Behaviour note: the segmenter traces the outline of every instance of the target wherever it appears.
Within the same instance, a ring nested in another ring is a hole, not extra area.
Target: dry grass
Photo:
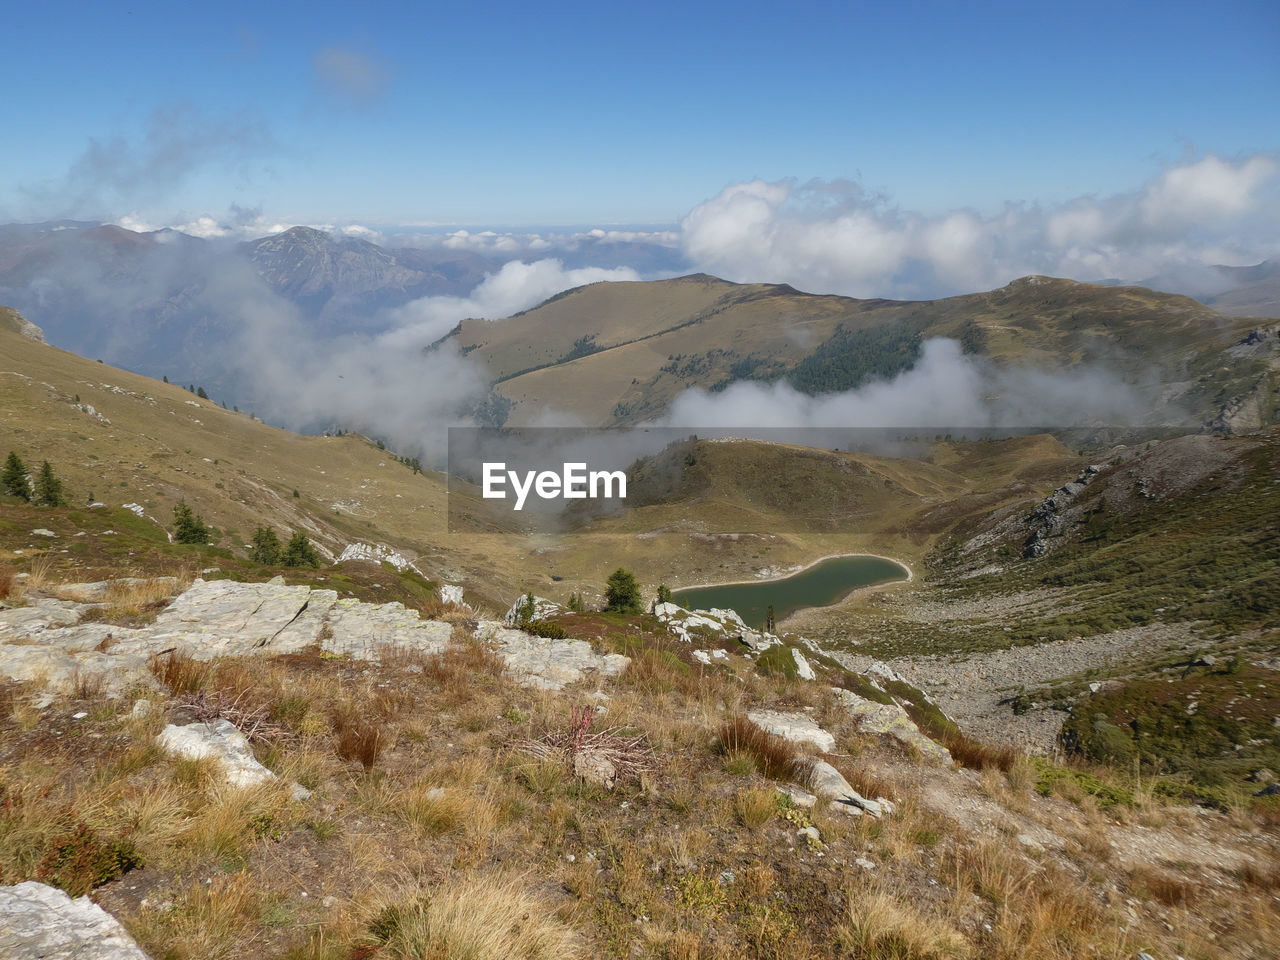
[[[734,798],[734,811],[739,822],[750,830],[758,830],[773,818],[779,808],[777,791],[771,787],[751,787],[738,791]]]
[[[229,876],[219,876],[206,883],[197,880],[174,898],[171,906],[150,906],[133,916],[123,918],[126,927],[143,948],[154,956],[172,957],[176,960],[225,960],[237,955],[251,937],[259,919],[262,896],[248,873],[242,872]]]
[[[1144,899],[1153,899],[1167,906],[1194,910],[1199,898],[1199,885],[1182,879],[1166,872],[1150,866],[1144,865],[1128,871],[1129,889],[1132,894]]]
[[[357,710],[346,703],[333,709],[330,716],[334,734],[335,750],[338,756],[347,761],[359,761],[366,773],[371,770],[381,754],[392,742],[393,736],[385,725],[372,718],[359,715]]]
[[[1007,773],[1023,758],[1023,754],[1015,748],[1008,746],[994,747],[972,739],[963,734],[955,734],[942,738],[941,742],[950,752],[955,761],[968,768],[982,770],[993,768]]]
[[[731,759],[737,757],[748,758],[764,776],[778,780],[788,780],[801,777],[807,764],[793,744],[752,724],[745,715],[738,714],[725,721],[720,727],[718,733],[718,742],[721,752]]]
[[[845,916],[836,931],[837,941],[849,955],[870,960],[947,960],[969,956],[970,952],[964,939],[957,930],[942,920],[927,916],[910,903],[883,890],[873,889],[848,892]]]
[[[9,598],[14,590],[16,582],[17,571],[11,564],[0,564],[0,600],[5,600]]]
[[[154,677],[167,687],[172,695],[197,694],[208,685],[214,669],[213,663],[208,661],[197,661],[184,651],[174,651],[170,653],[153,657],[150,663],[150,669]]]
[[[513,874],[457,878],[439,885],[429,897],[402,906],[387,906],[374,921],[373,930],[390,957],[400,960],[574,960],[587,956],[581,937],[555,916],[548,905],[529,891],[527,879]]]

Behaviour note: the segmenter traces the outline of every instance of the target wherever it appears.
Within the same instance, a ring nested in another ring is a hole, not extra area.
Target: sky
[[[504,226],[680,224],[694,209],[737,183],[848,183],[886,207],[932,218],[961,209],[991,218],[1011,204],[1043,207],[1138,190],[1172,166],[1205,158],[1275,157],[1280,145],[1280,9],[1274,2],[992,3],[482,3],[55,3],[6,4],[0,116],[11,147],[0,153],[0,220],[135,217],[156,225],[211,218],[335,224]]]

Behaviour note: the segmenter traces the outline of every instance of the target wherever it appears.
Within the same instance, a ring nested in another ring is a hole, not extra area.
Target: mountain
[[[512,402],[511,423],[528,423],[548,408],[567,411],[589,423],[633,423],[663,415],[674,398],[692,386],[715,392],[738,380],[786,381],[802,393],[817,395],[855,388],[873,379],[890,377],[915,365],[923,340],[942,336],[960,341],[965,352],[1007,367],[1029,365],[1045,369],[1093,367],[1159,398],[1151,404],[1166,413],[1174,403],[1193,419],[1210,421],[1232,402],[1252,410],[1236,427],[1272,422],[1280,354],[1269,338],[1261,349],[1239,349],[1258,322],[1225,316],[1190,298],[1141,288],[1096,285],[1045,277],[1025,277],[997,290],[932,301],[904,302],[806,294],[785,285],[735,284],[700,274],[667,281],[595,284],[563,293],[534,309],[501,321],[465,320],[452,335],[464,353],[485,365],[500,394]]]
[[[270,289],[308,314],[339,330],[375,327],[377,311],[426,296],[465,293],[474,287],[494,265],[479,254],[420,250],[390,250],[356,237],[337,236],[317,229],[297,226],[278,234],[240,244],[239,249]]]
[[[448,250],[388,250],[366,241],[301,227],[245,244],[193,237],[173,230],[138,232],[111,225],[63,221],[0,226],[0,300],[37,319],[53,344],[156,376],[167,374],[227,391],[236,385],[226,348],[234,344],[247,316],[259,310],[299,318],[323,337],[378,328],[382,311],[428,295],[464,293],[472,288],[494,264],[477,254]]]

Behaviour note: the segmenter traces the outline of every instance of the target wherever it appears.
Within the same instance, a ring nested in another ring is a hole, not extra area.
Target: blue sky
[[[1046,205],[1137,190],[1167,169],[1211,154],[1229,161],[1280,150],[1280,6],[1273,2],[1163,3],[621,3],[306,3],[7,3],[0,120],[11,139],[0,155],[0,220],[71,216],[112,219],[133,212],[153,223],[181,222],[203,214],[225,219],[233,205],[285,222],[452,223],[475,225],[675,223],[728,186],[753,181],[851,180],[895,206],[932,218],[963,207],[994,217],[1008,201]]]

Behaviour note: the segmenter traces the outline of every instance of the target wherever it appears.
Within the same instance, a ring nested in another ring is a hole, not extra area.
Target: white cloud
[[[1280,166],[1271,155],[1259,154],[1232,161],[1212,155],[1167,169],[1138,190],[1103,198],[1082,197],[1051,208],[1013,204],[988,217],[964,208],[933,216],[902,210],[846,181],[755,181],[731,185],[690,212],[681,225],[683,250],[697,267],[730,280],[785,282],[809,291],[864,296],[919,297],[942,296],[999,286],[1021,275],[1040,273],[1089,280],[1113,278],[1139,279],[1188,266],[1251,263],[1280,253]]]
[[[998,367],[983,359],[963,354],[959,343],[948,339],[926,340],[917,364],[892,379],[875,381],[848,392],[815,396],[803,394],[783,381],[767,384],[742,380],[717,393],[691,388],[677,397],[662,424],[703,429],[727,428],[968,427],[1032,427],[1100,423],[1138,423],[1151,414],[1151,403],[1133,388],[1107,372],[1092,367],[1056,372],[1027,367]],[[1165,415],[1176,416],[1176,411],[1164,410]]]
[[[611,269],[592,267],[566,270],[559,260],[545,259],[532,262],[513,260],[506,263],[496,272],[488,275],[465,297],[443,296],[426,297],[412,302],[392,312],[392,321],[398,329],[387,336],[407,341],[432,341],[445,334],[460,320],[471,317],[502,318],[529,308],[553,295],[569,288],[602,281],[632,281],[641,279],[635,270],[626,267]]]

